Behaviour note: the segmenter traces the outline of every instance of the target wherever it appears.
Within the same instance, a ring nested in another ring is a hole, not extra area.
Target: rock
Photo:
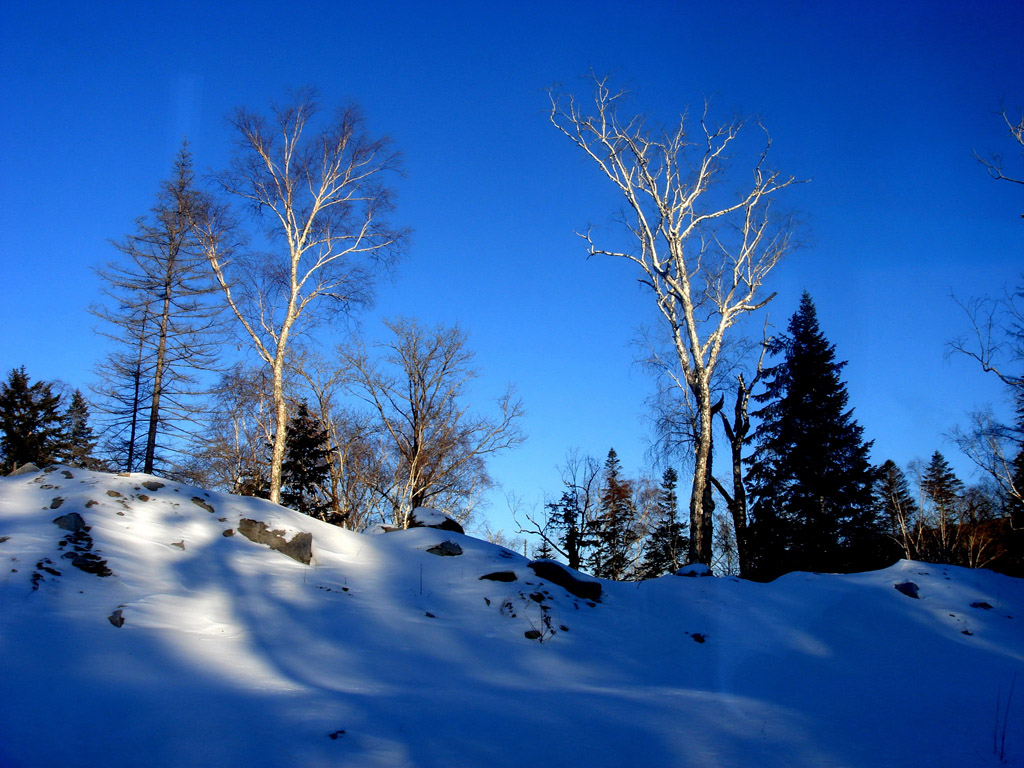
[[[81,515],[76,512],[72,512],[56,518],[51,521],[63,530],[73,533],[77,533],[80,531],[88,531],[89,529]]]
[[[535,640],[541,639],[542,635],[540,631],[535,629],[531,629],[524,632],[524,636],[528,639]]]
[[[915,599],[919,599],[919,587],[914,582],[908,581],[906,582],[898,583],[894,585],[894,588],[901,593]]]
[[[222,536],[227,537],[231,537],[235,535],[235,531],[231,528],[227,529],[222,532]]]
[[[10,477],[38,472],[40,468],[33,463],[29,462],[11,471],[8,475]]]
[[[439,529],[464,534],[464,529],[459,523],[438,510],[425,507],[417,507],[409,514],[409,528],[424,527]]]
[[[479,577],[479,580],[491,580],[501,582],[513,582],[517,580],[517,577],[515,573],[511,571],[500,571],[483,575]]]
[[[150,481],[144,481],[141,485],[150,491],[154,492],[163,487],[164,487],[164,484],[156,481],[148,480]]]
[[[108,619],[112,625],[118,628],[122,627],[125,622],[122,611],[121,609],[116,609],[108,618]]]
[[[970,604],[970,607],[975,608],[986,610],[992,610],[993,606],[987,602],[983,601],[975,601]]]
[[[553,560],[536,560],[529,563],[529,567],[537,576],[562,587],[575,596],[588,600],[599,601],[602,592],[602,588],[600,583],[579,578],[565,566]]]
[[[264,522],[245,518],[239,521],[238,532],[255,543],[263,544],[304,564],[309,565],[312,559],[312,534],[304,532],[296,533],[290,541],[284,538],[285,534],[284,530],[269,530]]]
[[[170,545],[179,548],[184,551],[186,548],[184,541],[185,540],[182,540],[178,542],[174,542]]]
[[[674,575],[688,577],[713,577],[713,573],[707,565],[700,563],[696,563],[686,565],[676,571]]]
[[[50,509],[56,509],[63,505],[64,499],[61,497],[54,497],[51,502]]]
[[[108,566],[107,562],[98,555],[92,552],[79,552],[77,553],[66,553],[73,556],[71,564],[80,570],[101,577],[108,577],[113,575],[113,571]]]
[[[447,557],[463,555],[463,551],[460,545],[452,541],[446,541],[424,550],[427,552],[435,555]]]
[[[214,513],[214,508],[209,504],[205,501],[197,496],[191,498],[191,502],[211,513]]]

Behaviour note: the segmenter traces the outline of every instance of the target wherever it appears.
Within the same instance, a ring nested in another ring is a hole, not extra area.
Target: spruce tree
[[[664,472],[658,498],[655,523],[644,544],[643,557],[637,575],[639,579],[650,579],[678,570],[683,564],[688,546],[688,540],[686,536],[686,525],[679,520],[676,488],[678,477],[674,469],[670,467]]]
[[[919,514],[918,506],[911,492],[907,478],[900,468],[891,460],[887,460],[878,468],[875,486],[875,494],[880,520],[884,525],[887,533],[900,547],[904,556],[909,559],[916,557],[916,530]]]
[[[621,464],[613,447],[609,451],[604,467],[604,474],[594,534],[595,546],[591,556],[591,570],[594,575],[603,578],[619,580],[626,578],[631,563],[630,551],[636,540],[634,528],[636,512],[633,500],[633,484],[621,476]]]
[[[835,350],[820,330],[814,303],[806,291],[795,314],[790,319],[786,334],[772,341],[768,352],[782,361],[765,371],[766,390],[753,398],[764,406],[752,415],[760,421],[753,437],[756,446],[747,478],[754,522],[750,530],[755,577],[767,580],[792,570],[843,571],[873,565],[864,558],[863,542],[880,534],[872,493],[874,472],[869,461],[870,442],[863,441],[863,429],[853,418],[846,387],[839,376],[846,363],[835,360]]]
[[[53,392],[53,383],[41,381],[32,383],[23,366],[9,372],[7,381],[0,385],[0,470],[0,474],[6,474],[29,462],[41,467],[53,462],[65,448],[66,436],[60,410],[60,395]]]
[[[92,455],[97,441],[89,422],[90,418],[90,413],[88,404],[80,390],[75,389],[67,410],[63,415],[63,424],[65,435],[65,445],[60,457],[63,461],[71,466],[92,469],[99,468],[100,464]]]
[[[329,504],[324,500],[322,489],[329,483],[329,470],[327,460],[329,448],[326,432],[319,420],[309,412],[307,402],[301,401],[295,414],[289,421],[286,445],[285,459],[282,469],[282,504],[303,513],[325,520],[329,518]]]

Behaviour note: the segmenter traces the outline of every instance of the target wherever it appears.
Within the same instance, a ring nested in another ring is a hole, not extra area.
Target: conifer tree
[[[327,458],[329,448],[326,433],[319,419],[310,413],[306,401],[301,401],[294,416],[290,419],[286,443],[285,459],[282,469],[282,504],[305,514],[325,520],[329,517],[329,505],[324,499],[323,490],[329,482],[329,472]]]
[[[65,445],[60,457],[64,461],[71,466],[90,469],[97,468],[101,465],[92,455],[97,441],[90,423],[90,412],[88,404],[80,390],[76,389],[73,393],[71,401],[66,411],[63,415],[63,426],[65,434]]]
[[[24,366],[9,371],[7,381],[0,385],[0,467],[0,474],[6,474],[29,462],[41,467],[53,462],[64,449],[66,442],[65,430],[60,411],[60,395],[54,392],[52,383],[41,381],[31,383]]]
[[[957,476],[942,453],[935,450],[919,481],[925,509],[925,519],[924,523],[927,527],[927,546],[922,558],[932,562],[953,563],[956,556],[961,530],[959,526],[963,502],[964,484]]]
[[[104,416],[107,450],[125,470],[152,473],[160,463],[160,453],[180,446],[180,439],[191,434],[203,389],[197,382],[197,373],[213,368],[216,359],[218,306],[210,300],[217,288],[195,233],[196,222],[206,219],[211,204],[208,197],[196,189],[191,156],[185,143],[175,159],[172,177],[164,181],[149,216],[137,218],[135,232],[113,243],[123,258],[96,271],[104,282],[108,304],[94,306],[91,311],[104,322],[103,331],[117,346],[97,368],[102,381],[96,390],[99,408]]]
[[[678,570],[684,563],[688,542],[686,535],[686,525],[679,520],[676,488],[678,477],[674,469],[669,467],[664,472],[657,502],[657,515],[654,526],[644,544],[643,559],[636,575],[641,579],[650,579]]]
[[[765,372],[766,390],[754,398],[764,406],[753,414],[760,421],[754,435],[755,449],[748,476],[753,524],[751,531],[753,566],[757,578],[770,579],[792,570],[845,571],[870,565],[864,559],[863,541],[880,533],[872,496],[874,472],[869,461],[870,442],[863,441],[863,429],[852,417],[847,390],[839,375],[846,363],[836,361],[834,348],[821,332],[812,298],[804,292],[798,309],[789,321],[787,333],[771,343],[768,352],[783,359]]]
[[[636,539],[634,528],[636,510],[633,501],[633,483],[621,477],[621,464],[613,447],[609,451],[604,467],[604,474],[594,534],[595,546],[591,556],[591,570],[594,575],[603,578],[618,580],[625,579],[631,565],[630,550]]]
[[[918,543],[917,529],[919,513],[918,506],[912,495],[907,478],[900,468],[891,460],[887,460],[879,467],[874,488],[880,518],[892,540],[898,544],[907,560],[917,557]]]

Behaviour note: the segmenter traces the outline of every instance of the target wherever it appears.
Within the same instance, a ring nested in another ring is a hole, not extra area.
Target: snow
[[[882,571],[852,575],[792,573],[770,584],[672,575],[641,583],[603,582],[601,602],[584,601],[535,576],[522,556],[461,534],[424,528],[373,536],[346,531],[260,500],[213,493],[145,475],[118,476],[57,467],[0,481],[0,766],[7,768],[94,765],[201,766],[818,766],[1024,766],[1024,582],[997,574],[904,561]],[[58,544],[68,534],[50,521],[72,511],[84,516],[95,551],[115,574],[105,578],[74,568]],[[240,518],[260,519],[272,530],[313,533],[314,562],[308,566],[237,534]],[[1009,706],[1005,761],[992,748],[1003,732],[995,711]],[[444,541],[456,542],[464,554],[444,558],[425,551]],[[479,578],[499,570],[515,572],[514,583]],[[893,588],[907,580],[919,585],[919,600]],[[109,618],[116,609],[125,621],[119,628]]]

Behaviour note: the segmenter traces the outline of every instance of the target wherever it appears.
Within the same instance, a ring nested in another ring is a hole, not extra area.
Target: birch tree
[[[676,386],[692,395],[695,411],[693,476],[690,499],[690,562],[712,563],[712,519],[708,489],[712,434],[713,378],[727,334],[744,316],[763,308],[772,298],[761,290],[766,277],[790,247],[792,228],[788,220],[771,216],[770,203],[778,192],[797,181],[768,167],[771,138],[758,123],[754,127],[762,132],[750,176],[736,197],[721,194],[716,183],[729,177],[730,153],[737,149],[745,126],[741,120],[714,127],[708,121],[707,104],[692,136],[685,115],[673,129],[659,131],[649,128],[642,116],[624,114],[625,92],[613,90],[606,79],[593,76],[593,102],[584,106],[572,95],[551,91],[550,122],[591,159],[625,201],[623,221],[630,234],[631,249],[618,250],[595,243],[590,231],[581,234],[591,253],[625,259],[637,265],[639,281],[649,289],[671,340],[675,358],[668,372]]]
[[[393,192],[388,183],[399,170],[398,157],[387,138],[373,139],[366,134],[364,117],[356,106],[343,107],[318,130],[312,124],[319,106],[313,92],[305,90],[284,106],[273,106],[270,118],[244,108],[237,111],[231,122],[237,134],[237,150],[232,166],[217,179],[228,196],[252,214],[258,227],[251,240],[261,240],[262,249],[233,247],[223,219],[211,218],[203,226],[207,256],[227,303],[250,344],[271,375],[275,427],[270,470],[270,500],[279,502],[288,417],[285,369],[289,346],[300,332],[370,302],[373,272],[397,258],[405,247],[406,233],[390,224],[386,217],[393,208]]]

